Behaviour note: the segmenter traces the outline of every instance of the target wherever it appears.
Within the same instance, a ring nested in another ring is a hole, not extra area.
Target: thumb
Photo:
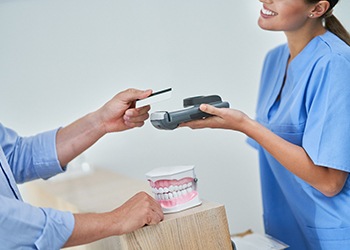
[[[141,92],[139,96],[138,99],[142,99],[146,98],[151,95],[153,91],[150,89],[142,91]]]
[[[200,110],[206,113],[216,116],[220,116],[221,112],[220,113],[220,109],[208,104],[201,104],[200,106]]]
[[[128,102],[130,102],[135,101],[139,99],[143,99],[149,96],[152,92],[152,90],[144,90],[132,89],[128,89],[124,91],[122,97],[123,95],[123,101]]]

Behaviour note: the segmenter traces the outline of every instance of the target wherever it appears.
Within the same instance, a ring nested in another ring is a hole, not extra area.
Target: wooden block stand
[[[165,215],[165,219],[160,224],[153,226],[146,226],[129,234],[111,237],[89,244],[83,246],[68,248],[74,250],[107,250],[111,249],[130,250],[224,250],[231,250],[232,248],[225,209],[223,205],[207,201],[203,201],[202,205],[176,213]],[[91,173],[72,178],[44,181],[40,180],[25,184],[21,188],[24,200],[34,205],[44,207],[50,207],[73,212],[100,212],[109,211],[119,206],[139,191],[144,191],[151,194],[147,181],[134,180],[111,171],[103,169],[97,169]]]

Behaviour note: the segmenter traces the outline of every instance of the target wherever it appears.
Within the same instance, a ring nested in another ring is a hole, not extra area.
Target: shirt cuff
[[[75,222],[73,214],[69,212],[62,212],[54,209],[46,208],[41,208],[45,215],[46,219],[45,225],[41,235],[35,242],[35,246],[39,249],[61,249],[67,241],[71,235],[73,231]]]
[[[35,136],[35,140],[36,140],[35,144],[36,146],[34,151],[33,149],[33,157],[34,165],[36,172],[39,177],[43,179],[47,179],[57,174],[65,171],[65,168],[62,168],[59,163],[56,148],[56,137],[58,129],[53,130],[41,133]]]

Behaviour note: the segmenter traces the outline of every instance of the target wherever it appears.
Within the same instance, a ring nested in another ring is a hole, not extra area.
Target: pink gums
[[[150,184],[153,189],[165,188],[169,189],[170,186],[181,186],[185,184],[192,183],[192,191],[188,193],[182,194],[178,197],[174,197],[170,199],[159,199],[155,193],[155,197],[162,207],[169,208],[174,207],[180,204],[183,204],[191,200],[198,195],[198,193],[195,189],[195,181],[193,178],[187,177],[180,180],[159,180],[155,182],[149,181]],[[165,193],[172,193],[169,191]]]

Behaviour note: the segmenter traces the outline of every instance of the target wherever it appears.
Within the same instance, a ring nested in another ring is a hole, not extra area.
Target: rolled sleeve
[[[45,208],[39,208],[15,199],[8,198],[0,195],[0,223],[0,240],[1,244],[0,249],[37,249],[41,250],[52,249],[61,249],[70,237],[73,231],[75,222],[73,214],[69,212],[64,212],[53,209]]]
[[[39,249],[58,249],[62,248],[72,233],[74,226],[74,216],[69,212],[63,212],[52,209],[45,208],[41,208],[45,215],[46,219],[44,227],[42,233],[39,238],[35,242],[35,246]],[[53,245],[54,242],[54,247]]]
[[[64,172],[66,168],[62,168],[58,160],[56,148],[56,135],[59,128],[54,130],[49,131],[36,135],[33,139],[36,141],[34,142],[35,146],[33,152],[32,151],[33,157],[33,164],[36,172],[39,177],[43,179],[47,179],[57,174]]]
[[[40,133],[36,135],[28,137],[20,137],[13,131],[9,129],[4,129],[4,133],[6,133],[7,138],[11,137],[11,140],[7,140],[4,142],[2,147],[9,166],[17,183],[22,183],[40,178],[47,179],[57,174],[64,172],[65,168],[60,166],[58,159],[56,148],[56,135],[59,128],[49,131]]]

